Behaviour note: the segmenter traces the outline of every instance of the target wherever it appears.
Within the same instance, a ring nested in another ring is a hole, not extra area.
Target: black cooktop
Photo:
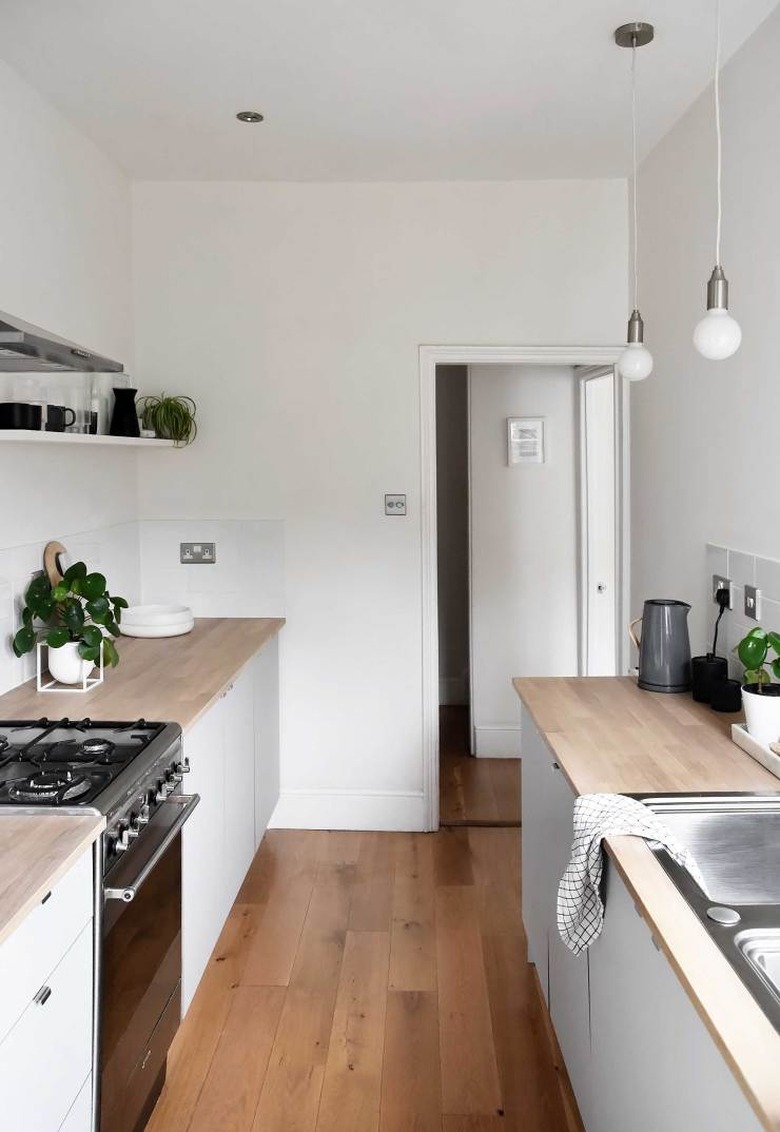
[[[48,807],[90,805],[103,791],[165,728],[164,723],[151,723],[141,719],[131,722],[94,722],[87,718],[75,721],[65,718],[54,721],[44,718],[36,721],[0,721],[0,806],[44,806]]]

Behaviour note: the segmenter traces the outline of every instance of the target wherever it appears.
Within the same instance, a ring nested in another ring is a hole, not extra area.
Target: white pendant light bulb
[[[715,265],[707,286],[707,313],[696,325],[693,335],[693,342],[697,351],[708,360],[723,360],[733,355],[739,348],[742,338],[741,327],[728,311],[728,283],[721,265],[722,185],[722,148],[719,83],[721,44],[720,1],[716,2],[716,46],[714,86],[717,153],[717,212],[715,258]]]
[[[623,378],[634,382],[646,379],[653,371],[653,357],[644,344],[644,324],[639,310],[638,297],[639,283],[638,264],[637,162],[636,67],[636,48],[652,41],[654,34],[652,25],[641,23],[622,25],[615,33],[616,43],[622,47],[630,47],[632,51],[631,74],[632,104],[632,155],[633,271],[634,308],[628,322],[627,344],[617,361],[617,370]]]
[[[628,341],[625,349],[620,356],[617,363],[618,370],[621,376],[630,381],[638,381],[643,380],[651,374],[653,367],[653,359],[651,353],[643,344],[643,323],[639,312],[636,308],[632,313],[628,325]]]

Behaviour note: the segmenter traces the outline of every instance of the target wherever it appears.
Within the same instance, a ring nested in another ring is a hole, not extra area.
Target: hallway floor
[[[526,963],[519,902],[520,838],[518,829],[447,829],[435,834],[406,834],[270,831],[260,847],[170,1054],[168,1080],[149,1125],[149,1132],[566,1132],[561,1083],[554,1065],[532,972]]]
[[[447,826],[496,824],[501,825],[519,825],[521,817],[520,792],[520,759],[476,759],[469,755],[469,712],[467,707],[445,706],[440,708],[440,825]]]

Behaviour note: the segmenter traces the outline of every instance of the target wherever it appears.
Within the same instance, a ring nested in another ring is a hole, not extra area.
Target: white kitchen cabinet
[[[93,932],[91,922],[83,930],[54,970],[47,974],[33,1000],[28,1003],[21,1017],[0,1045],[0,1094],[3,1098],[2,1132],[55,1132],[61,1127],[92,1068],[92,1032]]]
[[[279,637],[274,637],[253,661],[255,713],[255,849],[259,846],[279,798],[280,786],[279,734],[280,691],[279,686],[279,651],[284,646]]]
[[[649,928],[638,912],[617,871],[608,865],[606,913],[602,934],[590,950],[590,1003],[592,1036],[591,1089],[592,1115],[586,1126],[590,1132],[687,1132],[700,1129],[710,1132],[760,1132],[761,1125],[663,954],[655,947]]]
[[[186,1011],[217,939],[224,918],[223,909],[225,804],[222,700],[220,699],[197,722],[184,737],[184,753],[191,770],[184,780],[186,792],[200,795],[200,801],[182,830],[182,1008]]]
[[[90,1074],[84,1083],[78,1095],[60,1128],[59,1132],[90,1132],[92,1125],[92,1075]]]
[[[529,960],[535,964],[564,1059],[584,1120],[589,1109],[590,1081],[590,1024],[588,982],[588,955],[574,956],[561,941],[557,928],[557,887],[570,857],[574,795],[527,711],[523,709],[522,730],[522,789],[523,851],[522,904],[529,949]]]
[[[251,663],[238,677],[220,705],[223,716],[223,737],[225,756],[225,884],[226,915],[242,883],[255,853],[255,747],[254,672]]]
[[[202,800],[183,829],[182,990],[183,1012],[187,1010],[230,909],[248,869],[278,797],[278,653],[275,639],[260,652],[184,737],[184,754],[191,768],[183,786],[188,793],[198,793]]]

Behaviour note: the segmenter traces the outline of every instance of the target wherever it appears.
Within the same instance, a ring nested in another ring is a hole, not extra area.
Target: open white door
[[[581,673],[588,676],[614,676],[618,671],[617,628],[618,593],[617,446],[616,379],[614,369],[584,373],[580,387],[580,414],[582,518],[581,615]]]

